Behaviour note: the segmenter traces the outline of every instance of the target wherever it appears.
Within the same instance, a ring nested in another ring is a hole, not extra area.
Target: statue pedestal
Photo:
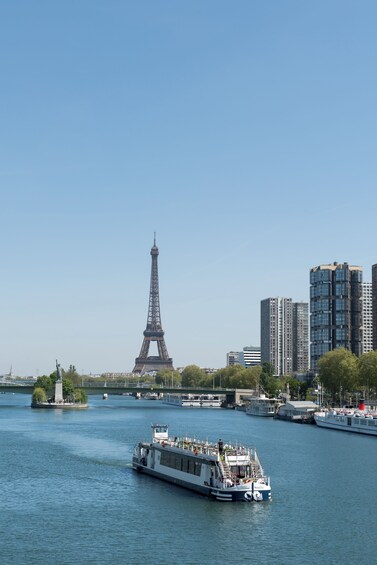
[[[63,403],[63,395],[62,384],[63,384],[61,380],[57,380],[55,384],[55,403]]]

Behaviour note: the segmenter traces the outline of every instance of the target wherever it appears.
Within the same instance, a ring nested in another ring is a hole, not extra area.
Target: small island
[[[49,376],[44,375],[38,378],[34,386],[31,408],[39,408],[80,409],[87,408],[87,396],[84,390],[80,389],[75,389],[74,382],[73,383],[76,372],[75,367],[71,365],[69,370],[66,374],[61,368],[56,360],[56,371]]]

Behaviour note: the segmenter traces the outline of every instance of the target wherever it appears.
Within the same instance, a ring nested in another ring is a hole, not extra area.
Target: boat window
[[[192,457],[177,454],[166,451],[161,451],[160,464],[177,470],[195,475],[200,476],[201,472],[201,462]]]
[[[240,478],[245,478],[247,475],[248,477],[247,471],[248,467],[243,465],[237,466],[239,465],[232,465],[231,468],[232,473],[237,477]]]
[[[195,461],[191,459],[189,459],[188,468],[188,472],[192,474],[195,474]]]

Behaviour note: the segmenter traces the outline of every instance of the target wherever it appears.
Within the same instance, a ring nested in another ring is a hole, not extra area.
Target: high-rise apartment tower
[[[274,374],[278,376],[291,373],[293,369],[292,358],[292,298],[287,298],[275,297],[277,298],[268,298],[261,301],[261,363],[268,362],[273,363],[274,369]]]
[[[362,267],[356,266],[351,266],[347,263],[340,264],[335,263],[327,265],[320,265],[310,270],[310,309],[311,369],[316,371],[319,358],[328,351],[343,347],[358,355],[362,354]]]
[[[372,282],[363,282],[362,285],[362,353],[366,353],[373,350],[373,336],[372,313]]]
[[[373,349],[377,351],[377,263],[372,266],[372,329]]]
[[[309,370],[309,307],[308,303],[302,302],[294,302],[292,305],[292,364],[293,372],[304,373]]]

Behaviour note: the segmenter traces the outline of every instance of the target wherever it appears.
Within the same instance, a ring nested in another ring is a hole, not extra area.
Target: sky
[[[233,0],[140,0],[67,0],[58,3],[47,0],[1,0],[0,7],[0,217],[1,225],[0,374],[39,375],[53,372],[57,358],[64,369],[73,363],[80,373],[131,372],[141,347],[147,319],[153,238],[155,231],[159,253],[160,306],[166,345],[175,366],[225,367],[227,352],[260,343],[260,300],[274,295],[309,301],[309,268],[338,261],[364,267],[364,280],[371,281],[371,265],[377,262],[376,237],[377,40],[375,30],[377,7],[375,0]]]

